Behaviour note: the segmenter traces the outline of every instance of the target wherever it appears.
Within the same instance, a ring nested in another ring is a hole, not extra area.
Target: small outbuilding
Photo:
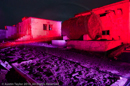
[[[23,40],[38,39],[49,39],[49,38],[53,39],[62,38],[61,35],[61,23],[62,23],[61,21],[57,21],[45,19],[38,18],[32,17],[24,17],[23,19],[22,17],[22,22],[21,22],[16,25],[17,33],[20,38],[17,40]]]

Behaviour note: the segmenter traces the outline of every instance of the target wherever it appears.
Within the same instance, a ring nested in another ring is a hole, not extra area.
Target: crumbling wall
[[[77,40],[79,41],[75,40],[70,40],[68,41],[67,42],[67,47],[69,48],[73,48],[81,50],[90,51],[103,52],[110,50],[121,45],[121,41],[81,41]]]
[[[130,39],[129,33],[130,35],[129,26],[129,1],[122,1],[108,5],[98,8],[92,10],[95,14],[99,15],[102,22],[102,24],[104,28],[103,27],[103,31],[105,31],[109,30],[109,34],[105,35],[101,35],[107,39],[116,40],[120,40],[125,43],[128,43],[130,41],[129,37]]]
[[[31,35],[31,18],[30,17],[22,21],[19,25],[19,31],[20,37],[27,35]]]

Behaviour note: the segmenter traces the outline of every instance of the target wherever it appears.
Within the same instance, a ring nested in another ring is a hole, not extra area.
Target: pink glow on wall
[[[76,36],[80,34],[80,36],[79,37],[85,34],[88,34],[92,39],[93,40],[98,40],[94,37],[91,36],[93,35],[97,35],[98,37],[98,34],[101,39],[114,40],[119,40],[123,42],[124,43],[130,43],[130,33],[129,18],[130,12],[129,10],[130,4],[129,0],[124,0],[126,1],[122,1],[108,5],[101,7],[93,9],[89,11],[83,12],[76,15],[72,18],[64,22],[63,21],[62,28],[63,30],[68,28],[70,30],[66,30],[66,34],[68,37],[72,37],[68,35],[72,35]],[[82,18],[82,22],[86,23],[85,25],[79,28],[76,26],[79,26],[81,21],[79,23],[80,18]],[[85,31],[86,29],[86,33],[83,34],[75,32],[78,28],[78,31],[84,30]],[[71,24],[69,25],[70,21],[71,23],[72,21],[73,25]],[[95,31],[99,33],[95,34]],[[78,23],[73,23],[76,22]],[[84,28],[87,27],[89,28]],[[88,16],[88,20],[87,18]],[[97,23],[98,22],[100,23]],[[102,31],[99,31],[100,30]]]
[[[106,37],[106,39],[111,39],[109,38],[116,40],[120,40],[125,43],[130,43],[130,39],[128,38],[130,38],[129,33],[130,35],[129,24],[129,2],[125,1],[121,1],[121,2],[116,3],[105,6],[100,8],[94,9],[92,10],[95,14],[100,15],[100,16],[100,18],[104,27],[103,30],[109,30],[109,36]],[[102,13],[106,13],[106,15],[105,16],[101,16]]]
[[[24,17],[25,20],[20,23],[19,28],[19,32],[20,36],[31,35],[31,25],[30,27],[31,23],[31,18],[26,18]]]
[[[34,39],[36,38],[40,38],[55,37],[60,37],[61,35],[61,21],[56,21],[43,19],[33,18],[31,18],[31,32]]]
[[[25,40],[29,40],[40,39],[44,38],[48,39],[48,37],[54,37],[55,40],[55,37],[61,37],[61,21],[56,21],[44,19],[37,18],[31,17],[25,18],[25,17],[21,20],[23,20],[22,22],[17,24],[17,28],[19,35],[20,38],[17,40],[21,40],[21,39]]]

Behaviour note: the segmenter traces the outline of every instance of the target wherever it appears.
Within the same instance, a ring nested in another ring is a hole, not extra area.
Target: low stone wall
[[[121,41],[85,41],[73,40],[69,40],[71,41],[67,41],[67,47],[69,47],[81,50],[90,51],[97,51],[102,52],[107,51],[121,45]]]

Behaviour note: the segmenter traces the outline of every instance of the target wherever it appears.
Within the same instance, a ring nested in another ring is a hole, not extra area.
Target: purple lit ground
[[[119,63],[113,61],[111,62],[105,59],[103,61],[99,60],[96,56],[89,53],[83,54],[84,53],[79,53],[76,51],[69,50],[61,48],[62,49],[57,49],[56,46],[46,45],[48,44],[42,44],[42,47],[41,48],[41,44],[33,43],[32,44],[22,45],[13,47],[9,47],[5,49],[1,49],[0,52],[0,59],[4,60],[2,61],[7,61],[11,63],[16,63],[16,62],[20,63],[24,61],[32,60],[33,61],[29,64],[20,64],[16,67],[18,67],[23,71],[28,74],[34,79],[38,82],[43,82],[47,81],[54,82],[58,82],[63,86],[73,86],[77,85],[77,86],[81,85],[88,86],[99,86],[97,85],[104,86],[108,86],[117,81],[117,74],[119,75],[123,75],[123,72],[121,71],[124,71],[124,75],[128,73],[130,68],[128,67],[123,70],[123,66],[120,65],[119,64],[117,68],[117,64]],[[5,70],[1,70],[1,74],[3,74],[3,79],[1,80],[5,80],[0,82],[6,82],[5,76],[4,75],[5,75],[7,71]],[[47,48],[43,47],[43,46],[47,46],[51,48]],[[71,61],[65,59],[72,59]],[[83,66],[80,64],[83,64],[87,66]],[[109,70],[112,72],[107,72],[107,70]],[[106,70],[99,70],[101,69],[105,68],[104,69]],[[2,72],[2,71],[6,71],[6,72]],[[122,65],[126,66],[125,64]],[[119,65],[120,67],[120,69],[119,70]],[[9,77],[12,78],[12,76]],[[84,58],[84,62],[83,60]],[[33,69],[32,67],[33,65]],[[113,68],[113,72],[112,70]]]

